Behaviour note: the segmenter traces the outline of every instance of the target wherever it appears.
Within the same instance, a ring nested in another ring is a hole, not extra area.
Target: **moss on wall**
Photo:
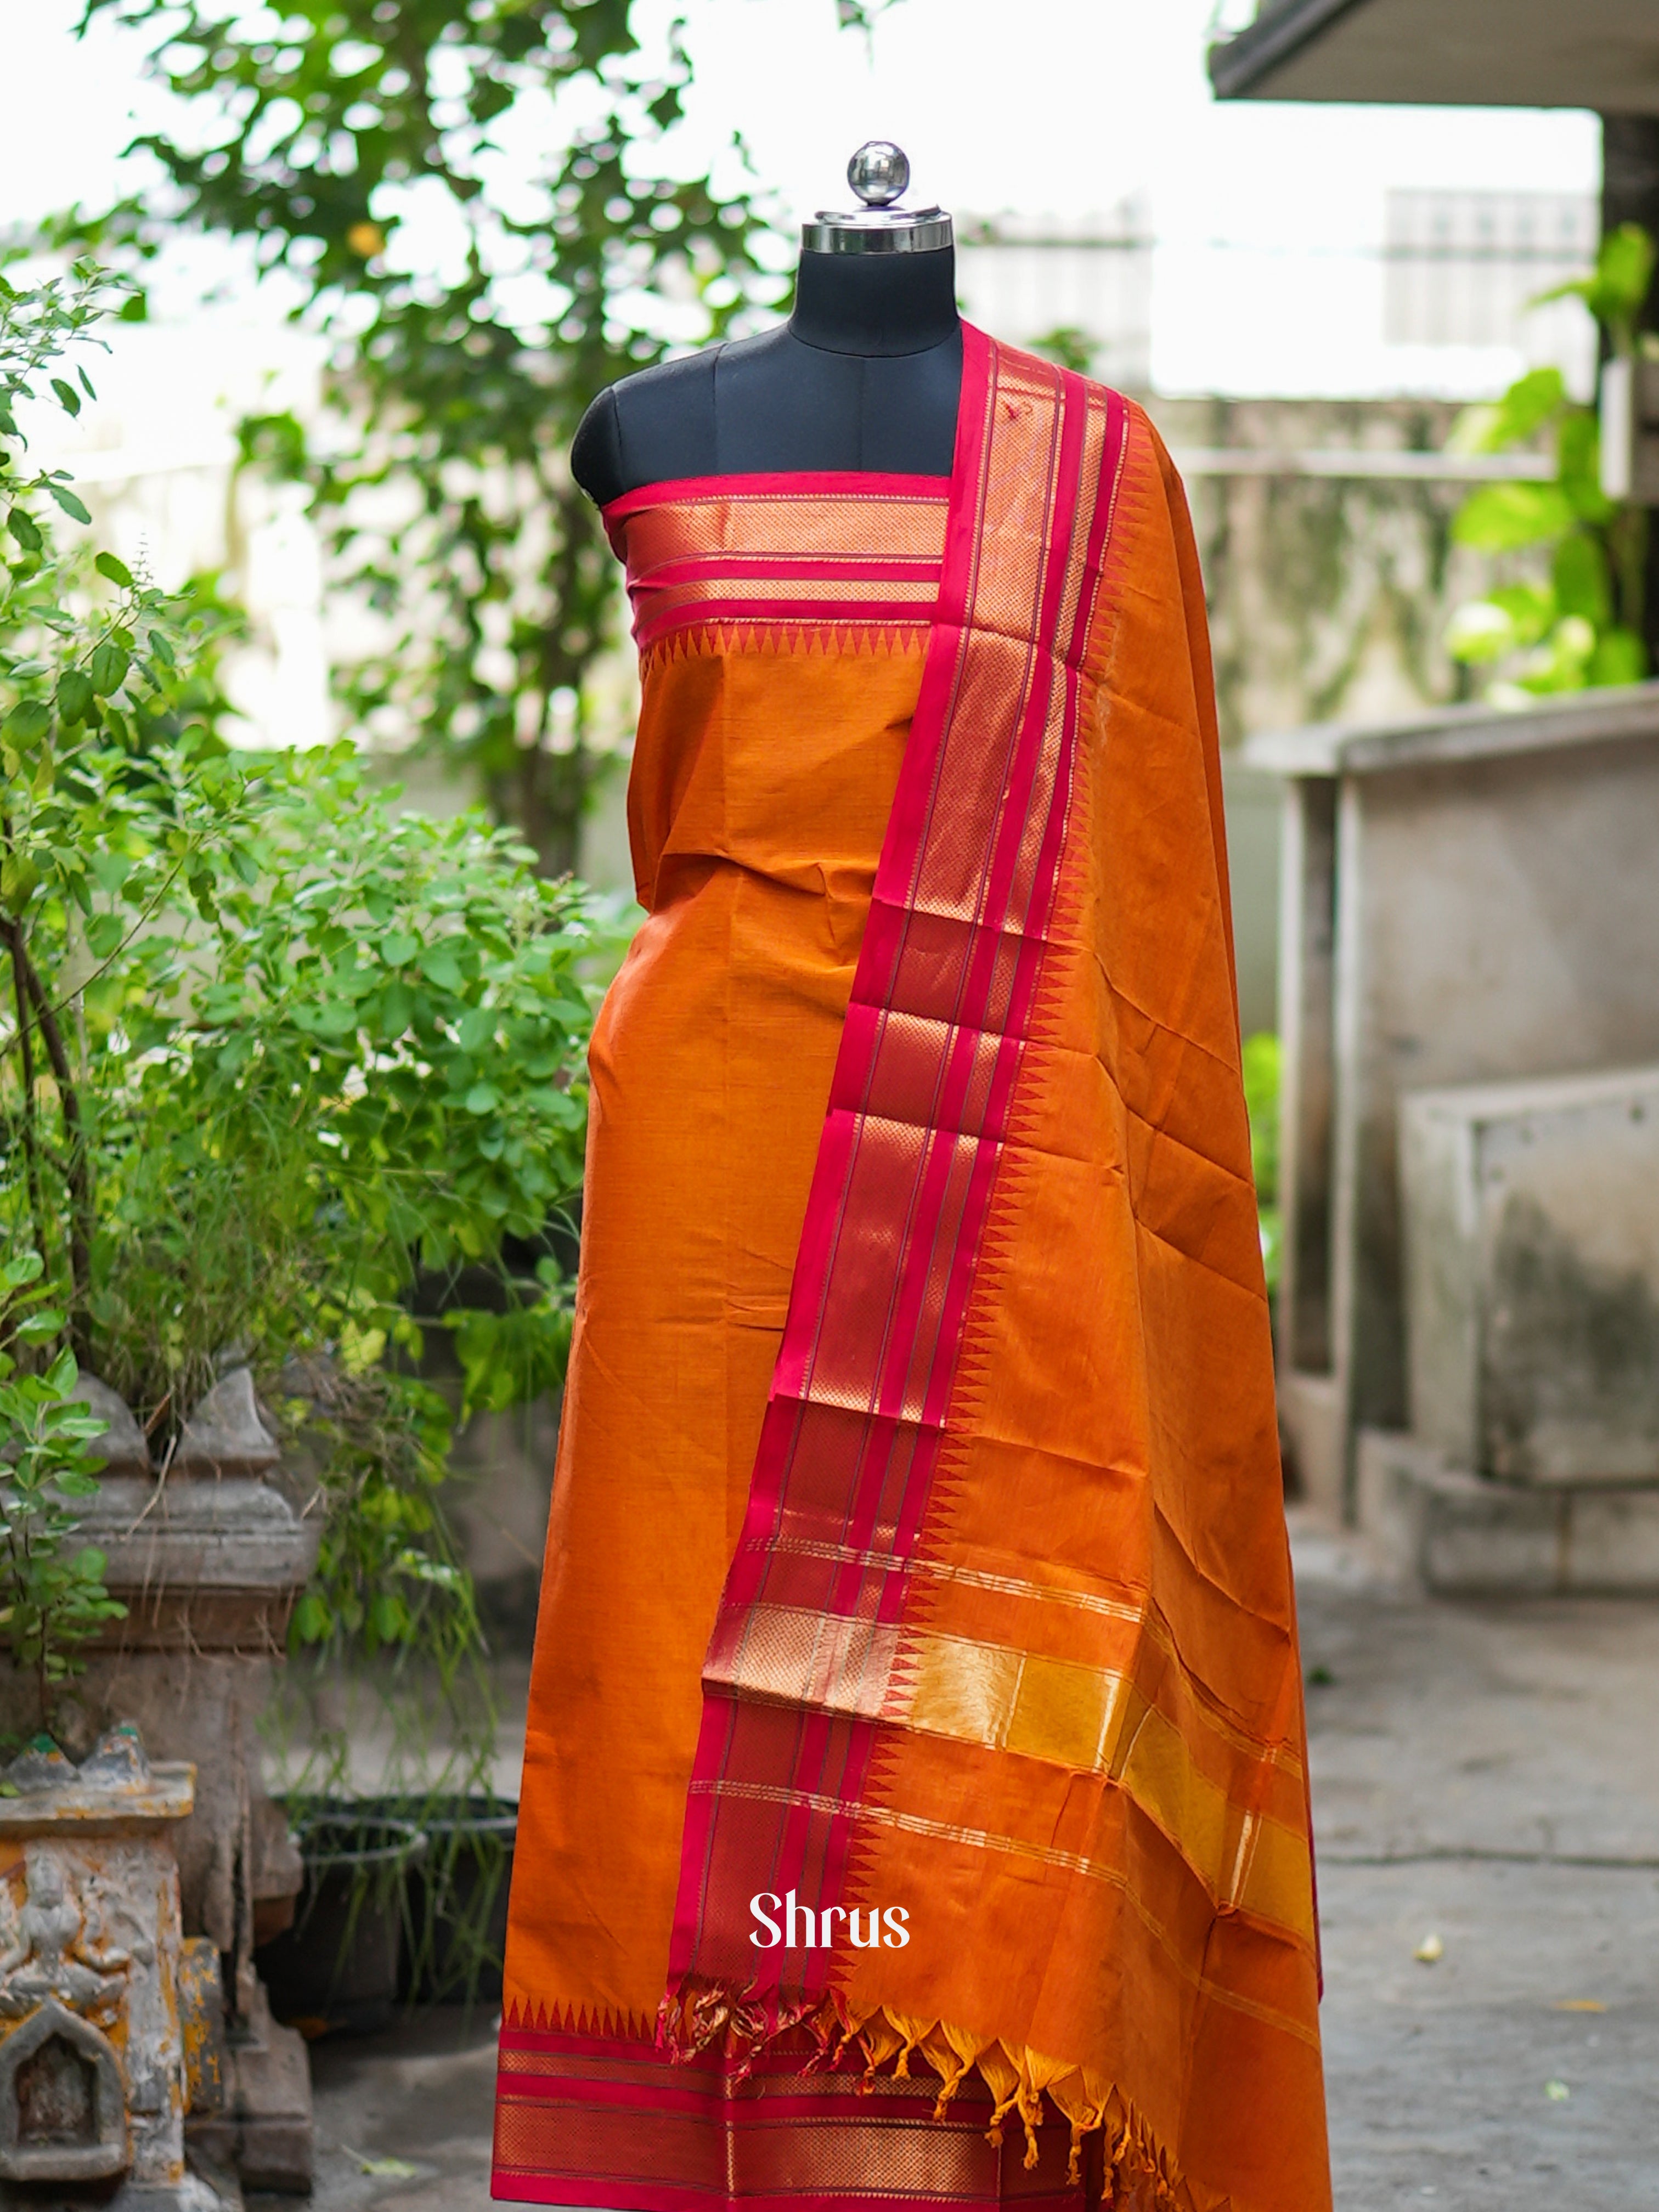
[[[1450,542],[1450,521],[1465,493],[1458,484],[1408,480],[1285,475],[1196,475],[1188,482],[1208,592],[1224,741],[1235,744],[1249,732],[1329,720],[1376,720],[1465,696],[1468,676],[1445,653],[1442,639],[1453,607],[1485,586],[1486,562]],[[1424,452],[1443,447],[1457,410],[1451,403],[1411,400],[1357,402],[1200,399],[1153,401],[1151,411],[1174,447],[1236,447],[1286,453],[1379,448]]]

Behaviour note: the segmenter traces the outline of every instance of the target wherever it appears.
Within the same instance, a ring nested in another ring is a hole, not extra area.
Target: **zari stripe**
[[[1029,2212],[1080,2212],[1100,2198],[1097,2175],[1067,2182],[1068,2129],[1055,2124],[1039,2130],[1037,2163],[1028,2171],[1016,2146],[989,2142],[992,2106],[987,2094],[967,2090],[946,2113],[936,2117],[937,2075],[884,2080],[873,2090],[845,2065],[831,2070],[804,2034],[772,2051],[746,2074],[709,2062],[672,2065],[646,2040],[514,2024],[501,2034],[492,2194],[515,2201],[580,2206],[600,2203],[623,2212],[963,2212],[1018,2204]]]
[[[757,2041],[815,2009],[828,1988],[828,1953],[751,1948],[750,1896],[794,1888],[821,1908],[840,1900],[878,1730],[905,1724],[892,1694],[911,1576],[1051,921],[1071,796],[1084,642],[1095,606],[1127,436],[1122,400],[969,331],[937,615],[848,1008],[745,1516],[704,1665],[704,1716],[688,1800],[664,2024],[689,2049],[740,2019]],[[833,1565],[802,1556],[801,1542],[842,1547]],[[781,1642],[777,1623],[792,1612],[811,1619]]]
[[[942,479],[848,474],[793,478],[737,477],[691,480],[648,488],[607,507],[605,520],[613,544],[626,564],[636,642],[643,653],[673,632],[707,623],[834,622],[866,626],[909,626],[932,621],[939,595],[949,485]]]

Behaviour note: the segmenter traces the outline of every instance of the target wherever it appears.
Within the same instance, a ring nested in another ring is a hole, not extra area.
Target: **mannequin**
[[[823,214],[805,227],[793,312],[786,326],[644,370],[607,389],[590,407],[572,444],[572,473],[599,505],[647,484],[731,474],[862,471],[949,477],[963,362],[950,220],[936,209],[911,212],[892,208],[908,180],[908,166],[899,149],[875,141],[854,155],[848,178],[865,204],[854,214]]]

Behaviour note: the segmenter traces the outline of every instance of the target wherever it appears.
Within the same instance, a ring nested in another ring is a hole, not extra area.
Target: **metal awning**
[[[1609,114],[1659,114],[1659,0],[1267,0],[1255,24],[1210,50],[1210,74],[1218,97],[1309,101],[1585,108]]]

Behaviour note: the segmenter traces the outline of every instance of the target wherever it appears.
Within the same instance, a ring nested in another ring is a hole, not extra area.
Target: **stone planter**
[[[174,1838],[193,1809],[195,1768],[185,1762],[150,1765],[135,1729],[110,1732],[78,1768],[45,1738],[5,1770],[11,1794],[0,1798],[0,2199],[65,2208],[102,2203],[112,2212],[216,2212],[234,2202],[186,2166],[185,2118],[218,2107],[223,2097],[222,2029],[217,1958],[210,1939],[183,1935]]]

